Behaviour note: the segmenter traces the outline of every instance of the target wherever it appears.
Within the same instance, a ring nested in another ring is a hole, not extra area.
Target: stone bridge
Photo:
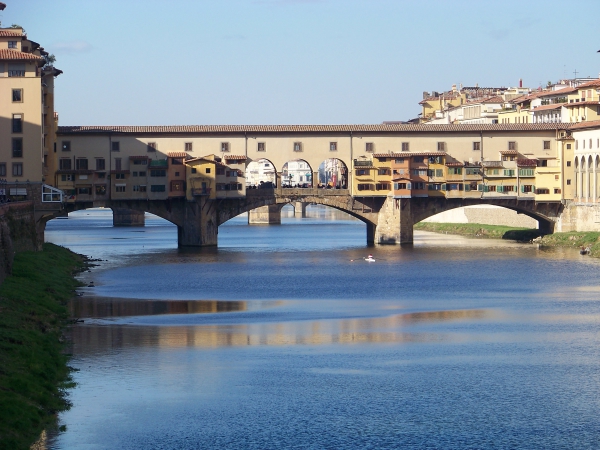
[[[293,204],[296,208],[300,205],[313,204],[325,205],[347,213],[365,223],[367,244],[408,244],[413,242],[413,225],[436,214],[456,208],[474,205],[492,205],[504,207],[538,220],[540,231],[545,234],[552,233],[563,209],[562,202],[539,203],[529,199],[506,198],[459,198],[449,199],[442,197],[407,198],[381,197],[363,197],[351,196],[348,190],[305,188],[276,188],[271,189],[249,189],[245,198],[227,198],[212,200],[199,196],[194,202],[183,199],[155,200],[112,200],[92,203],[80,202],[68,204],[69,211],[101,206],[112,208],[114,212],[125,213],[132,211],[152,213],[176,225],[178,229],[178,242],[180,247],[212,246],[218,243],[218,227],[232,218],[243,213],[250,213],[250,223],[280,223],[280,212],[284,205]]]

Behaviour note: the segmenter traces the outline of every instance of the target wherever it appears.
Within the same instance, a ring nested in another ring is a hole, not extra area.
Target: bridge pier
[[[378,214],[378,223],[374,230],[374,242],[380,244],[413,244],[413,231],[414,221],[411,212],[411,199],[395,199],[390,192]],[[370,243],[369,240],[373,231],[367,225],[367,242]]]
[[[112,208],[113,214],[113,226],[116,227],[143,226],[145,226],[145,213],[140,211],[122,208]]]
[[[260,207],[249,211],[248,216],[248,224],[281,224],[281,211],[282,205],[274,204]]]
[[[304,202],[294,202],[294,212],[296,217],[306,218],[306,209],[308,205],[308,203]]]
[[[218,227],[215,209],[205,200],[199,200],[192,202],[185,202],[182,213],[182,220],[177,224],[178,234],[178,247],[193,247],[216,246],[217,242]]]

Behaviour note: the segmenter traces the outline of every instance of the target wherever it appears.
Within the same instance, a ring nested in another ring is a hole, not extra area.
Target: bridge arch
[[[303,159],[296,159],[285,162],[281,171],[281,183],[282,187],[287,188],[297,187],[308,188],[313,187],[313,170],[309,162]]]
[[[250,189],[255,189],[262,186],[269,187],[276,187],[279,185],[277,177],[278,170],[274,163],[267,158],[258,158],[260,159],[253,160],[248,163],[246,167],[246,186]]]
[[[328,158],[320,163],[318,170],[319,177],[318,184],[324,187],[329,187],[341,189],[348,189],[348,166],[344,161],[338,158]]]

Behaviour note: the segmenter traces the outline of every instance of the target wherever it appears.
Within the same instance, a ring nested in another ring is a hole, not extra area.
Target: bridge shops
[[[263,207],[267,223],[279,223],[274,218],[285,204],[321,203],[346,211],[367,223],[368,242],[395,243],[412,242],[412,223],[447,209],[477,203],[499,204],[528,214],[552,228],[557,209],[576,196],[573,138],[568,124],[412,125],[377,125],[305,126],[194,126],[148,127],[58,127],[57,166],[53,177],[54,185],[65,192],[72,209],[94,206],[104,206],[153,212],[182,227],[188,218],[202,216],[202,225],[193,226],[180,236],[180,245],[215,245],[218,225],[238,214]],[[200,229],[208,224],[212,230],[208,238],[189,237],[195,234],[208,234]],[[173,213],[176,202],[181,203],[181,212]]]

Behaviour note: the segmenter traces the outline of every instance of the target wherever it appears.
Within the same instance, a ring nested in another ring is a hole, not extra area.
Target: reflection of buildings
[[[260,160],[249,163],[246,173],[246,186],[257,186],[263,183],[271,182],[275,183],[276,179],[276,175],[274,166],[266,159],[260,159]]]

